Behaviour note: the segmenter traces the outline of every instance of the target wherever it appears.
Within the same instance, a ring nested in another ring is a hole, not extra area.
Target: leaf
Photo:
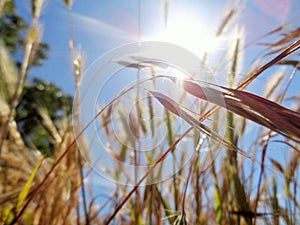
[[[29,192],[35,177],[42,163],[45,158],[43,157],[38,163],[31,174],[29,178],[25,184],[23,188],[18,197],[18,199],[16,209],[17,212],[23,207],[25,199],[27,198]]]

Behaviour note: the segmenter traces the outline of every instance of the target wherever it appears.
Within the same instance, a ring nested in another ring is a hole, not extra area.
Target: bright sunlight
[[[220,43],[220,38],[216,38],[216,37],[213,33],[213,31],[206,27],[204,23],[198,18],[192,15],[185,13],[183,14],[181,13],[174,16],[166,26],[165,30],[155,35],[150,38],[151,40],[155,40],[167,42],[175,44],[187,49],[195,54],[200,57],[206,52],[212,52],[216,51]]]

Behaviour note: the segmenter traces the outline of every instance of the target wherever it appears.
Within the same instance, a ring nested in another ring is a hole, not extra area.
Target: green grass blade
[[[29,193],[31,187],[33,183],[35,177],[44,159],[45,158],[42,158],[35,167],[26,183],[25,184],[23,188],[18,197],[18,199],[16,209],[17,212],[23,207],[25,199],[26,199]]]

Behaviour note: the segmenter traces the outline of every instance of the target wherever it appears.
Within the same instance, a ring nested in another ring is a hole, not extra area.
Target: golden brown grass
[[[253,70],[236,86],[239,45],[237,40],[233,54],[226,62],[230,68],[230,88],[201,81],[198,77],[183,81],[182,91],[185,97],[179,101],[168,97],[166,93],[151,91],[146,106],[138,105],[137,110],[138,120],[132,115],[131,128],[138,134],[145,134],[148,128],[143,123],[141,115],[143,111],[147,111],[151,118],[155,117],[154,103],[158,100],[165,108],[165,121],[168,134],[160,155],[156,159],[152,154],[147,156],[152,165],[135,186],[115,185],[115,190],[107,194],[107,200],[99,203],[84,183],[83,169],[90,170],[84,163],[78,150],[72,128],[73,124],[70,118],[64,117],[58,126],[53,122],[45,109],[40,107],[37,111],[55,143],[55,154],[51,157],[46,157],[34,149],[25,146],[14,119],[14,114],[23,89],[27,71],[34,53],[34,45],[38,44],[41,35],[37,27],[42,1],[34,1],[32,25],[25,47],[21,70],[17,72],[4,46],[0,45],[1,86],[4,82],[8,89],[1,89],[0,108],[0,161],[1,165],[0,196],[0,224],[114,224],[146,224],[299,224],[300,215],[299,194],[299,160],[300,114],[280,104],[287,98],[286,93],[292,80],[299,69],[299,55],[295,54],[300,49],[299,28],[290,31],[284,25],[266,34],[269,36],[284,32],[281,39],[265,46],[272,59]],[[195,152],[188,165],[174,175],[170,181],[140,187],[139,184],[150,177],[153,170],[157,168],[167,155],[171,155],[184,138],[188,138]],[[246,87],[274,65],[287,67],[294,66],[293,74],[284,74],[291,79],[276,96],[277,102],[269,100],[258,95],[244,91]],[[126,93],[140,91],[136,88],[147,82],[151,82],[161,79],[176,81],[174,77],[158,75],[153,70],[151,76],[126,89],[108,105],[100,109],[98,113],[87,126],[100,117],[107,138],[113,140],[111,125],[112,104],[117,104],[119,99]],[[83,56],[76,50],[73,36],[70,43],[75,79],[75,86],[79,88],[83,67]],[[186,109],[183,104],[184,99],[196,97],[199,101],[213,103],[213,108],[205,107],[201,114]],[[225,15],[215,35],[220,36],[231,23],[239,8],[233,8]],[[222,136],[214,126],[221,120],[218,111],[223,107],[227,110],[226,139]],[[207,167],[203,168],[201,162],[205,148],[221,153],[213,156]],[[192,126],[182,133],[174,129],[178,116]],[[126,147],[120,145],[120,151],[110,151],[120,160],[126,161]],[[286,163],[272,155],[275,148],[286,153]],[[74,109],[80,135],[84,135],[85,127],[80,127],[80,112]],[[249,124],[260,128],[256,133],[246,133]],[[111,172],[126,176],[125,172],[118,168],[107,168]],[[297,92],[294,96],[289,96],[299,109],[299,97]],[[141,69],[140,64],[130,64],[131,68]],[[150,128],[154,133],[157,128],[153,121]],[[65,1],[67,7],[71,9],[71,1]],[[208,145],[203,144],[207,139],[212,140]],[[207,120],[213,121],[212,125],[205,124]],[[75,101],[80,105],[80,97]],[[94,209],[99,204],[100,210]],[[248,141],[247,135],[252,136]],[[86,199],[88,194],[91,200]]]

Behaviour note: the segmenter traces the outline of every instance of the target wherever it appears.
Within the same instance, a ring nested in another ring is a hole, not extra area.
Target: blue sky
[[[88,67],[94,60],[108,51],[120,45],[136,41],[138,34],[138,0],[117,0],[113,1],[107,0],[100,1],[96,0],[89,0],[85,1],[75,0],[72,9],[72,16],[75,38],[75,45],[83,50],[86,60],[86,67]],[[51,1],[46,1],[40,21],[43,26],[43,41],[50,45],[49,59],[45,61],[43,66],[32,70],[30,77],[36,76],[54,82],[65,91],[69,93],[74,93],[74,78],[72,72],[71,57],[68,43],[71,37],[71,30],[70,26],[69,13],[62,0],[53,0]],[[240,25],[245,27],[247,40],[254,39],[282,24],[289,21],[295,22],[299,22],[298,15],[300,15],[300,2],[296,0],[269,0],[265,1],[253,0],[247,2],[239,19]],[[171,0],[169,10],[169,21],[176,20],[182,20],[187,14],[199,19],[205,27],[205,32],[214,32],[217,24],[224,12],[224,6],[230,1],[199,1],[193,0],[187,1]],[[145,38],[163,30],[164,22],[164,9],[162,0],[154,0],[150,1],[141,1],[141,37]],[[17,1],[18,11],[30,22],[30,12],[29,1]],[[257,50],[253,48],[248,51],[249,52]]]

